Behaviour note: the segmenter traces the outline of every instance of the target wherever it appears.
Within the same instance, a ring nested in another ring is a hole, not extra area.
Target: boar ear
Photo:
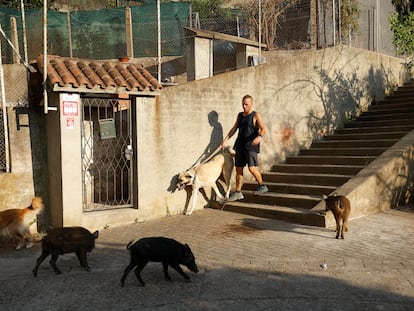
[[[94,239],[97,239],[99,235],[99,232],[97,231],[96,230],[93,234]]]
[[[324,193],[323,196],[323,200],[325,200],[329,197],[328,196],[327,197]]]

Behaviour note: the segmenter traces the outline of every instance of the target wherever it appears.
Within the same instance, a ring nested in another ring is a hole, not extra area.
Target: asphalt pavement
[[[219,310],[414,310],[414,207],[405,207],[386,211],[350,221],[345,240],[336,240],[334,229],[304,226],[212,209],[206,209],[195,212],[190,216],[171,216],[141,223],[133,223],[124,226],[100,230],[96,248],[87,256],[92,272],[87,272],[81,269],[75,255],[69,254],[59,257],[57,264],[62,271],[62,275],[55,275],[47,258],[40,267],[37,279],[31,273],[41,249],[40,242],[30,249],[15,250],[4,241],[0,245],[0,310]],[[129,261],[129,252],[125,249],[128,241],[150,236],[165,236],[189,244],[195,256],[200,271],[196,274],[184,269],[192,279],[187,283],[178,273],[171,269],[170,274],[172,281],[165,281],[160,263],[149,263],[142,273],[146,286],[141,288],[133,272],[129,274],[124,287],[120,287],[119,281]]]

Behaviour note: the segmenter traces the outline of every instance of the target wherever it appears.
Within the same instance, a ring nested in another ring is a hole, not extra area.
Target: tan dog
[[[339,195],[334,194],[329,196],[323,195],[324,201],[325,199],[326,208],[325,212],[331,211],[333,213],[336,223],[336,239],[338,239],[340,234],[342,239],[344,239],[344,232],[348,232],[348,219],[351,211],[351,207],[350,202],[345,196]]]
[[[197,202],[198,194],[200,188],[211,187],[215,193],[220,202],[224,202],[224,200],[229,198],[230,190],[230,184],[231,176],[234,166],[234,162],[233,160],[235,153],[231,147],[227,146],[219,153],[210,160],[195,167],[180,173],[178,176],[177,189],[182,190],[187,186],[191,185],[193,190],[192,195],[191,209],[186,209],[185,214],[187,215],[191,215]],[[220,192],[217,187],[216,182],[222,174],[225,182],[226,189],[225,198]]]
[[[44,206],[40,197],[34,197],[30,206],[26,208],[18,209],[11,209],[5,210],[0,212],[0,234],[6,236],[15,237],[19,242],[15,249],[19,249],[25,245],[27,249],[33,245],[29,227],[30,222],[35,218],[37,214],[43,210]]]

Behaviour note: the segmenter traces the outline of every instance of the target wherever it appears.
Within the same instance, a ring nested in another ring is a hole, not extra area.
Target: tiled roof
[[[76,92],[116,93],[133,93],[140,94],[144,92],[153,92],[162,88],[157,79],[140,64],[123,62],[116,60],[90,60],[48,55],[47,60],[48,64],[47,69],[48,79],[54,90],[62,90]],[[43,55],[39,55],[37,61],[39,70],[43,73]]]

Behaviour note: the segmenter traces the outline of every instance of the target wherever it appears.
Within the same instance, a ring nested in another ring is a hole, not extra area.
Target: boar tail
[[[131,245],[133,242],[133,240],[132,240],[127,244],[126,248],[129,250],[130,249]]]

